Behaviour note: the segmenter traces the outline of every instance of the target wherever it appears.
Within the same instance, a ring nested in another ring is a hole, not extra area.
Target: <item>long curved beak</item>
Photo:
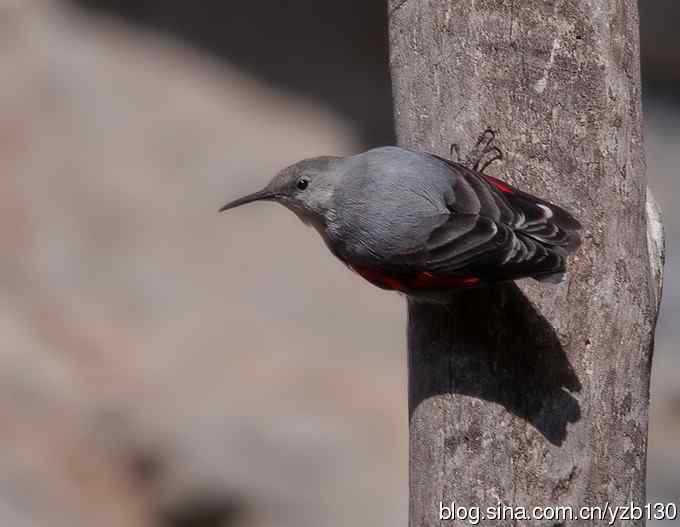
[[[245,204],[250,203],[255,201],[266,200],[271,200],[275,198],[275,194],[267,189],[266,188],[261,190],[245,196],[230,202],[226,204],[218,210],[219,212],[223,212]]]

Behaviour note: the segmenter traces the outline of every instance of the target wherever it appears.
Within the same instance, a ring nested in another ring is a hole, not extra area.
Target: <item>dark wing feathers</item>
[[[514,226],[516,230],[534,238],[539,241],[549,245],[565,247],[570,252],[576,249],[580,243],[579,231],[582,226],[567,212],[558,206],[514,188],[505,185],[512,189],[512,193],[496,193],[500,199],[504,199],[517,215],[517,220]],[[498,181],[488,176],[484,176],[484,179]]]
[[[448,243],[441,243],[434,246],[431,237],[426,246],[427,253],[426,266],[434,271],[442,273],[452,273],[470,265],[474,261],[479,261],[480,257],[485,261],[495,255],[496,250],[506,245],[511,235],[508,228],[489,219],[478,216],[454,214],[450,220],[439,228],[433,235],[441,240],[448,238],[448,229],[457,230],[453,225],[460,221],[460,216],[474,220],[474,227],[458,237],[451,238]]]
[[[452,214],[447,222],[433,230],[423,249],[422,261],[429,272],[444,275],[472,275],[488,281],[493,281],[531,276],[540,279],[559,275],[565,271],[566,256],[574,251],[580,243],[579,231],[580,225],[568,212],[553,204],[519,190],[501,181],[474,171],[460,164],[440,158],[451,171],[454,184],[453,192],[447,204]]]

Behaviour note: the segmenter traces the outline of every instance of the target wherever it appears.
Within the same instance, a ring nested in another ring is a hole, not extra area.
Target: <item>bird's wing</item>
[[[522,191],[496,178],[472,170],[460,164],[435,156],[451,170],[454,181],[454,195],[449,204],[455,211],[476,214],[506,225],[516,231],[532,237],[545,244],[562,247],[570,253],[574,251],[580,243],[579,232],[581,225],[573,216],[560,207],[547,201]]]
[[[580,225],[571,215],[556,205],[521,191],[495,178],[473,171],[462,165],[440,158],[451,171],[454,184],[453,193],[446,203],[452,214],[445,223],[435,228],[420,251],[421,265],[434,276],[464,275],[492,281],[530,276],[540,278],[564,272],[566,256],[577,248],[580,242],[578,232]]]

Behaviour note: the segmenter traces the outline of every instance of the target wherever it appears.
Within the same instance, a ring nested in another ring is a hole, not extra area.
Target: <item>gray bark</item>
[[[574,511],[583,506],[644,504],[650,368],[662,273],[663,243],[658,207],[647,197],[642,148],[637,5],[635,0],[394,0],[390,5],[390,56],[398,140],[401,146],[446,155],[453,141],[467,152],[486,126],[497,130],[507,160],[488,172],[569,209],[584,223],[582,247],[570,261],[568,281],[555,287],[530,281],[461,293],[448,307],[409,302],[410,526],[470,525],[465,521],[439,522],[439,501],[468,506],[574,506]],[[480,524],[505,525],[584,525],[585,521],[505,521]],[[645,525],[643,520],[617,523],[624,525]]]

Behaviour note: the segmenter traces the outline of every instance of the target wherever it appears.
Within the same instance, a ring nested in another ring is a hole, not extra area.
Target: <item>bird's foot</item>
[[[504,155],[501,149],[495,144],[496,132],[488,127],[479,137],[475,145],[462,163],[477,172],[483,173],[490,164],[504,159]],[[454,151],[456,155],[456,162],[461,162],[461,158],[459,145],[455,143],[450,146],[450,156],[453,160]]]

